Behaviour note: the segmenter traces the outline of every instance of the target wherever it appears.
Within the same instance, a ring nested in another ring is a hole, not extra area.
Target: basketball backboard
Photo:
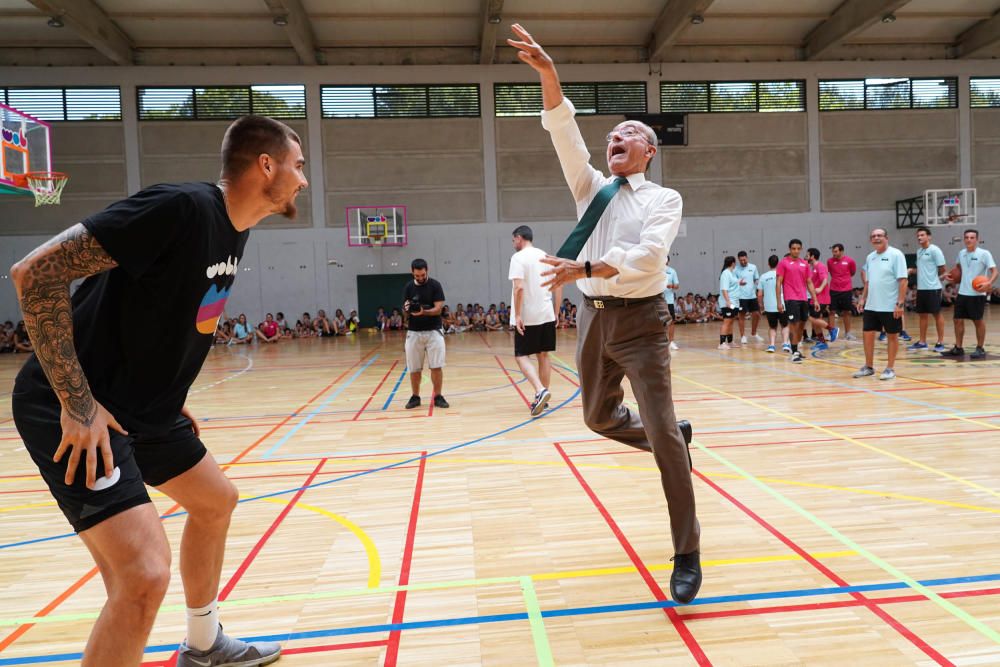
[[[51,172],[50,124],[0,103],[0,194],[31,195],[25,175],[29,172]]]
[[[348,235],[348,246],[353,247],[407,246],[407,238],[406,207],[401,205],[386,205],[382,206],[358,206],[346,207]]]

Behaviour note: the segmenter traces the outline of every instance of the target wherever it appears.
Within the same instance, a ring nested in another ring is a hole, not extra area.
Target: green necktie
[[[612,199],[627,179],[620,176],[600,189],[567,239],[555,255],[562,258],[575,260],[594,230],[600,218]]]

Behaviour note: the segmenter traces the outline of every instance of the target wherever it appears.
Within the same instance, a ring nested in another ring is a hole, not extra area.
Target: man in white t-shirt
[[[554,292],[542,287],[542,271],[549,268],[539,260],[547,256],[545,252],[533,246],[533,232],[529,227],[522,225],[515,229],[512,236],[512,242],[515,252],[510,261],[509,278],[513,283],[511,307],[511,320],[515,326],[515,358],[522,372],[535,389],[535,395],[530,407],[531,416],[542,414],[550,399],[551,361],[548,353],[556,350],[556,325],[558,305],[561,301],[561,288]],[[537,370],[530,356],[536,354],[539,360]]]
[[[679,278],[676,270],[669,266],[669,255],[666,259],[664,272],[666,276],[667,282],[664,292],[664,297],[667,303],[671,319],[668,325],[667,330],[671,350],[678,350],[675,340],[675,322],[677,318],[675,307],[676,290],[679,289]]]

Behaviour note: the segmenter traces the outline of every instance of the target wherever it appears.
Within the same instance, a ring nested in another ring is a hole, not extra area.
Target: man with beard
[[[179,647],[178,666],[263,665],[278,659],[280,647],[273,643],[245,643],[224,635],[218,620],[217,597],[228,527],[239,494],[199,439],[199,425],[185,405],[186,396],[208,353],[251,228],[271,213],[294,217],[296,195],[307,186],[300,139],[289,127],[266,117],[245,116],[229,126],[222,143],[222,172],[219,182],[155,185],[108,207],[45,243],[12,267],[12,277],[35,352],[18,374],[12,398],[15,425],[58,505],[90,551],[104,579],[108,599],[92,631],[81,662],[86,667],[138,664],[170,578],[170,549],[162,524],[144,485],[151,484],[188,512],[180,549],[180,568],[187,608],[187,640]],[[131,322],[155,319],[163,324],[151,336],[132,336]],[[71,298],[70,282],[87,278]]]
[[[430,367],[432,384],[432,398],[435,407],[448,409],[449,405],[441,393],[445,360],[445,344],[441,313],[445,298],[441,284],[428,276],[428,265],[426,260],[417,258],[411,262],[411,272],[413,279],[404,289],[403,310],[407,317],[407,331],[405,345],[407,367],[410,374],[412,394],[405,406],[406,409],[413,409],[421,405],[420,387],[424,363]]]

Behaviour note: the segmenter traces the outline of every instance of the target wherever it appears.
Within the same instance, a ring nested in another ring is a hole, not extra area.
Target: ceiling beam
[[[804,47],[804,55],[807,60],[816,60],[842,44],[847,39],[879,21],[885,16],[892,13],[909,2],[909,0],[845,0],[829,18],[818,26],[807,36]]]
[[[128,37],[93,0],[28,0],[37,8],[48,16],[58,18],[81,38],[115,63],[119,65],[131,65],[134,61],[134,53],[132,45]]]
[[[304,65],[314,65],[323,64],[317,50],[316,41],[310,18],[300,0],[264,0],[272,16],[276,19],[280,18],[286,21],[284,28],[290,42],[297,53],[300,63]]]
[[[651,36],[648,45],[648,62],[662,61],[668,50],[674,45],[681,34],[691,23],[691,16],[696,15],[702,15],[712,3],[713,0],[667,0],[662,10],[654,23]]]
[[[1000,11],[990,18],[974,25],[958,37],[955,47],[955,55],[959,58],[966,58],[976,54],[1000,41]]]
[[[483,9],[481,19],[480,46],[480,64],[489,65],[494,63],[496,49],[497,33],[505,0],[482,0]]]

